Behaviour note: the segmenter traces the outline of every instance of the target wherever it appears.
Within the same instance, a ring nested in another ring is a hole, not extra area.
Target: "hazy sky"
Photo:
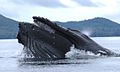
[[[96,17],[104,17],[120,23],[120,0],[0,0],[0,14],[1,14],[7,17],[20,21],[32,21],[32,16],[39,16],[47,18],[53,21],[63,21],[61,22],[68,21],[79,21],[81,20],[88,19]]]

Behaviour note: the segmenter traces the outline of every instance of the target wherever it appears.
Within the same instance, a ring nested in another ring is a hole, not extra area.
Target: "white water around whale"
[[[74,44],[70,47],[70,51],[65,54],[66,58],[75,59],[86,59],[90,58],[88,59],[93,58],[97,58],[101,55],[99,54],[95,55],[95,54],[89,51],[86,52],[85,50],[80,50],[75,48]]]
[[[67,59],[51,61],[37,62],[36,63],[34,62],[27,63],[19,62],[19,58],[21,54],[23,47],[22,45],[18,43],[16,39],[11,39],[7,40],[0,40],[0,68],[0,72],[119,72],[120,70],[120,57],[102,57],[94,58],[90,58],[89,59],[90,54],[92,57],[92,54],[88,53],[89,54],[85,54],[82,50],[80,54],[79,51],[75,49],[72,50],[72,52],[67,53],[72,56],[68,56],[72,59]],[[106,48],[107,48],[115,52],[120,53],[120,37],[96,37],[91,39],[95,40],[98,44],[99,44]],[[87,58],[81,59],[75,59],[76,56],[81,56],[81,54],[82,52],[82,56],[84,56],[89,55]]]

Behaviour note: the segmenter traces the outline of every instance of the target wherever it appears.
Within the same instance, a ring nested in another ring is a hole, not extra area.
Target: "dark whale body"
[[[69,51],[70,51],[70,47],[73,45],[76,46],[74,47],[81,50],[90,51],[95,54],[99,54],[109,56],[117,56],[119,55],[107,49],[102,47],[92,40],[87,36],[79,31],[74,30],[70,29],[67,29],[57,25],[57,24],[52,22],[47,19],[40,17],[38,17],[34,16],[33,19],[34,19],[34,23],[30,23],[20,22],[19,25],[19,31],[17,37],[17,38],[19,42],[20,43],[24,45],[24,49],[27,55],[30,56],[34,56],[34,58],[45,59],[58,59],[65,58],[65,54]]]

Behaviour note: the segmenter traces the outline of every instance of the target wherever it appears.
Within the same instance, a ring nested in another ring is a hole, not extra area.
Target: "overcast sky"
[[[90,19],[96,17],[102,17],[107,18],[120,23],[120,0],[0,0],[0,14],[1,14],[7,17],[20,21],[31,21],[32,23],[32,16],[39,16],[47,18],[53,21],[60,21],[64,22],[69,21],[78,21],[86,19]]]

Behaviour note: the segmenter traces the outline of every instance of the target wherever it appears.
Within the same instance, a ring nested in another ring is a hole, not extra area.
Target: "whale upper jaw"
[[[65,54],[69,51],[70,51],[70,47],[73,45],[75,45],[75,49],[76,48],[80,50],[90,51],[95,54],[97,54],[109,56],[119,56],[119,55],[107,49],[102,47],[102,46],[99,45],[87,36],[79,31],[74,30],[65,28],[62,27],[57,25],[57,24],[50,21],[49,20],[42,17],[40,17],[34,16],[33,19],[34,19],[34,23],[30,23],[20,22],[19,25],[19,31],[17,37],[17,38],[19,42],[20,43],[24,45],[24,50],[26,50],[27,57],[28,56],[30,56],[35,58],[46,59],[50,59],[65,58]]]

